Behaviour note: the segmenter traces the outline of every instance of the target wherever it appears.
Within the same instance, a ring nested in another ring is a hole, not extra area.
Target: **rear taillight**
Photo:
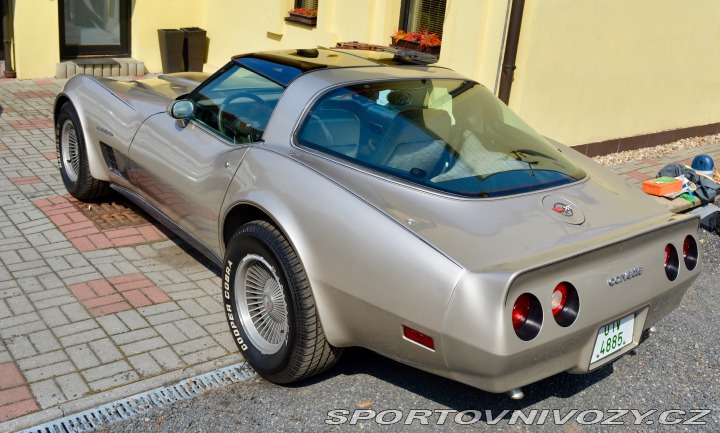
[[[556,322],[561,326],[566,327],[571,325],[577,317],[579,306],[579,299],[577,291],[573,285],[567,282],[560,282],[555,288],[552,294],[551,303],[553,316]]]
[[[665,248],[665,252],[664,267],[667,278],[671,281],[673,281],[677,278],[679,270],[679,259],[677,251],[675,247],[671,244],[667,244]]]
[[[512,318],[513,328],[517,330],[526,323],[528,317],[530,312],[530,295],[526,294],[523,294],[516,300],[514,306],[513,305]]]
[[[698,246],[696,241],[693,236],[689,235],[684,239],[683,246],[683,257],[685,265],[688,270],[693,270],[697,266],[698,258]]]
[[[552,312],[555,317],[559,312],[561,312],[564,307],[566,303],[568,290],[566,283],[559,283],[556,287],[552,295]]]
[[[528,341],[536,337],[540,330],[542,323],[542,308],[539,301],[534,295],[527,293],[523,293],[514,301],[512,312],[512,325],[517,336],[523,340]]]

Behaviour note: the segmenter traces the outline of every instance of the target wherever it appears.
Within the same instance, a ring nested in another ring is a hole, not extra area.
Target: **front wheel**
[[[312,292],[300,260],[287,240],[273,225],[266,221],[254,221],[241,227],[230,240],[225,256],[223,272],[223,291],[226,316],[233,338],[247,361],[261,376],[274,383],[283,384],[300,380],[321,372],[332,366],[340,356],[342,350],[332,347],[326,340],[318,316]]]
[[[70,102],[66,102],[61,108],[57,117],[56,130],[56,140],[58,164],[63,182],[69,193],[80,201],[87,201],[100,198],[109,193],[109,186],[108,182],[95,179],[90,172],[89,163],[82,130],[78,115],[74,107]]]

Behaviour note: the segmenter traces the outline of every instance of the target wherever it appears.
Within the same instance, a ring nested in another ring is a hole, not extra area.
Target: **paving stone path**
[[[26,416],[29,423],[45,410],[84,406],[79,403],[85,398],[172,372],[182,372],[192,366],[200,366],[207,370],[241,361],[227,330],[221,308],[218,271],[202,257],[153,221],[133,209],[119,197],[97,204],[78,203],[65,191],[57,168],[52,113],[52,105],[65,80],[41,79],[37,80],[0,80],[0,423]],[[95,218],[81,206],[118,207],[122,219],[132,219],[129,224],[118,224]]]

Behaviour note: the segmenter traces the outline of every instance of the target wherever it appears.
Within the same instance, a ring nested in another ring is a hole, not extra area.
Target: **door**
[[[229,185],[246,151],[260,140],[272,112],[284,88],[238,65],[232,63],[189,96],[195,109],[185,126],[165,113],[155,114],[143,123],[130,147],[129,155],[133,162],[129,180],[150,203],[212,251],[219,252],[219,212]]]
[[[62,59],[71,59],[81,57],[130,57],[130,16],[131,0],[59,0],[60,55]]]

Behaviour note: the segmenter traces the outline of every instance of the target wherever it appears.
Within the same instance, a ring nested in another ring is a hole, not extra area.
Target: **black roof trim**
[[[234,56],[233,61],[285,87],[300,75],[314,70],[333,68],[371,67],[410,65],[425,65],[437,61],[437,57],[421,53],[413,53],[390,48],[379,50],[338,49],[314,48],[312,49],[293,49],[252,53]]]

